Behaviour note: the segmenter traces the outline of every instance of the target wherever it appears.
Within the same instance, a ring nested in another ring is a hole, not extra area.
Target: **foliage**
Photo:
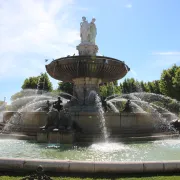
[[[53,87],[52,89],[52,83],[51,83],[47,74],[48,73],[41,73],[41,75],[36,77],[32,77],[26,78],[22,86],[22,89],[35,89],[47,91],[52,91]]]
[[[129,78],[131,79],[125,79],[123,83],[122,84],[122,92],[126,94],[127,93],[137,92],[136,83],[136,82],[134,78]]]
[[[144,83],[146,82],[140,81],[140,82],[136,80],[133,78],[127,79],[129,78],[125,79],[123,83],[120,84],[122,91],[122,92],[126,94],[126,93],[141,92],[147,92],[159,94],[161,93],[160,90],[159,85],[159,81],[157,80],[150,82]]]
[[[176,99],[179,100],[180,100],[180,67],[179,67],[175,65],[172,66],[172,67],[168,69],[163,71],[161,75],[160,81],[159,85],[160,83],[160,90],[162,94]]]
[[[0,106],[4,104],[4,101],[0,101]]]
[[[121,94],[121,88],[122,87],[118,86],[118,84],[116,80],[115,82],[107,83],[101,86],[100,87],[100,94],[102,97],[106,97],[116,94]]]
[[[59,82],[58,85],[58,90],[65,92],[69,94],[73,95],[73,83],[67,82]]]

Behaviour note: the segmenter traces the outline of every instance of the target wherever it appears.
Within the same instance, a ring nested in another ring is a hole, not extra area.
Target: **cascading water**
[[[98,115],[100,120],[102,133],[103,133],[103,137],[106,143],[107,141],[108,143],[108,134],[106,125],[106,121],[104,115],[104,110],[103,109],[101,100],[98,94],[96,93],[95,99],[96,105],[98,109]]]
[[[119,96],[114,96],[116,97],[107,99],[107,104],[109,104],[113,112],[119,112],[123,110],[122,106],[124,105],[128,98],[129,100],[130,98],[132,110],[133,113],[150,113],[154,120],[155,118],[156,122],[154,125],[157,129],[162,128],[162,129],[165,128],[169,129],[171,131],[175,131],[175,130],[169,123],[170,120],[175,119],[179,119],[178,116],[178,110],[180,107],[180,103],[177,101],[165,96],[151,93],[147,93],[142,92],[138,93],[123,94]],[[177,108],[176,112],[174,113],[170,111],[172,102],[175,104],[172,106]],[[172,117],[169,119],[165,118],[163,115],[163,113],[167,113]]]
[[[88,98],[88,102],[91,98],[95,99],[95,103],[98,111],[98,116],[100,121],[100,125],[104,141],[107,142],[108,142],[108,133],[107,129],[106,122],[104,114],[104,110],[102,106],[101,98],[99,96],[96,91],[92,90],[93,91],[90,91]]]
[[[6,107],[6,103],[4,102],[0,107],[0,122],[4,121],[3,120],[3,111],[4,111]]]
[[[20,125],[22,122],[22,113],[29,112],[43,111],[43,107],[46,107],[47,100],[51,103],[52,103],[57,100],[57,98],[58,96],[51,93],[38,94],[34,94],[36,93],[36,90],[24,90],[20,93],[22,93],[22,97],[19,98],[12,102],[10,106],[10,110],[16,111],[16,112],[9,120],[5,125],[2,131],[3,132],[19,131],[19,127],[17,127],[17,125]],[[66,104],[68,100],[62,97],[61,97],[63,102],[63,104]],[[67,93],[64,94],[68,95]],[[16,130],[16,126],[17,128]]]

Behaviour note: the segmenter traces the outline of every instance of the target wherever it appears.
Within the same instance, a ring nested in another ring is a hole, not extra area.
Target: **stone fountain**
[[[29,136],[30,135],[35,137],[38,142],[46,142],[70,144],[75,143],[83,143],[97,141],[102,141],[102,138],[106,139],[119,141],[123,138],[135,137],[150,136],[155,133],[159,133],[158,125],[157,116],[155,118],[149,113],[142,111],[132,112],[134,111],[125,111],[121,112],[117,110],[115,111],[104,112],[104,111],[99,94],[99,86],[104,83],[116,81],[124,77],[130,69],[123,61],[109,57],[97,55],[98,51],[98,47],[95,42],[97,33],[97,29],[95,23],[95,18],[89,24],[84,16],[80,25],[80,31],[81,43],[76,47],[80,55],[76,55],[64,57],[53,60],[50,64],[46,65],[46,69],[49,75],[53,78],[65,82],[69,82],[73,83],[73,95],[70,101],[63,105],[68,113],[70,120],[62,115],[60,119],[65,119],[61,126],[66,126],[66,129],[55,127],[49,131],[43,131],[38,127],[45,125],[48,118],[48,113],[43,111],[39,112],[21,112],[21,120],[18,125],[19,131]],[[4,112],[4,121],[6,121],[16,112]],[[109,106],[113,109],[113,103],[109,102]],[[127,101],[127,105],[126,109],[128,109],[128,104],[131,101]],[[105,134],[103,138],[101,134]]]
[[[124,62],[110,57],[100,56],[96,55],[98,51],[98,47],[95,43],[95,39],[96,37],[97,31],[95,23],[95,19],[92,19],[92,22],[90,23],[87,22],[85,17],[83,17],[83,22],[80,24],[81,28],[80,35],[81,39],[81,43],[77,47],[79,54],[78,56],[70,56],[57,59],[53,61],[48,65],[46,65],[46,69],[50,76],[55,79],[60,80],[64,82],[72,82],[74,85],[74,92],[73,96],[75,96],[78,101],[74,106],[75,109],[79,111],[91,111],[95,112],[97,110],[90,105],[93,104],[93,94],[91,97],[91,91],[99,93],[99,85],[103,83],[110,82],[123,78],[127,73],[130,69]],[[71,104],[71,110],[73,107]],[[79,107],[79,110],[76,108]]]

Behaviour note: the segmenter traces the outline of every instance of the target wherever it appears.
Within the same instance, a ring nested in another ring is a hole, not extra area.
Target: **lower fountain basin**
[[[85,147],[76,145],[77,146],[67,146],[59,144],[35,143],[35,141],[19,140],[12,140],[8,139],[4,140],[1,139],[0,142],[1,146],[0,151],[0,157],[9,158],[24,158],[37,159],[35,158],[42,159],[53,159],[70,160],[93,161],[111,161],[109,162],[116,161],[157,161],[176,160],[180,160],[180,139],[172,139],[153,141],[140,142],[120,143],[98,143],[90,145]]]

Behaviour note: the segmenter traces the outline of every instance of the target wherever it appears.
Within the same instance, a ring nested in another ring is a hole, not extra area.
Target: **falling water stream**
[[[107,130],[105,117],[104,114],[104,110],[103,109],[101,100],[98,94],[96,92],[96,98],[95,99],[96,105],[98,109],[98,115],[100,120],[102,133],[103,135],[103,139],[104,137],[105,142],[108,142],[108,134]]]

